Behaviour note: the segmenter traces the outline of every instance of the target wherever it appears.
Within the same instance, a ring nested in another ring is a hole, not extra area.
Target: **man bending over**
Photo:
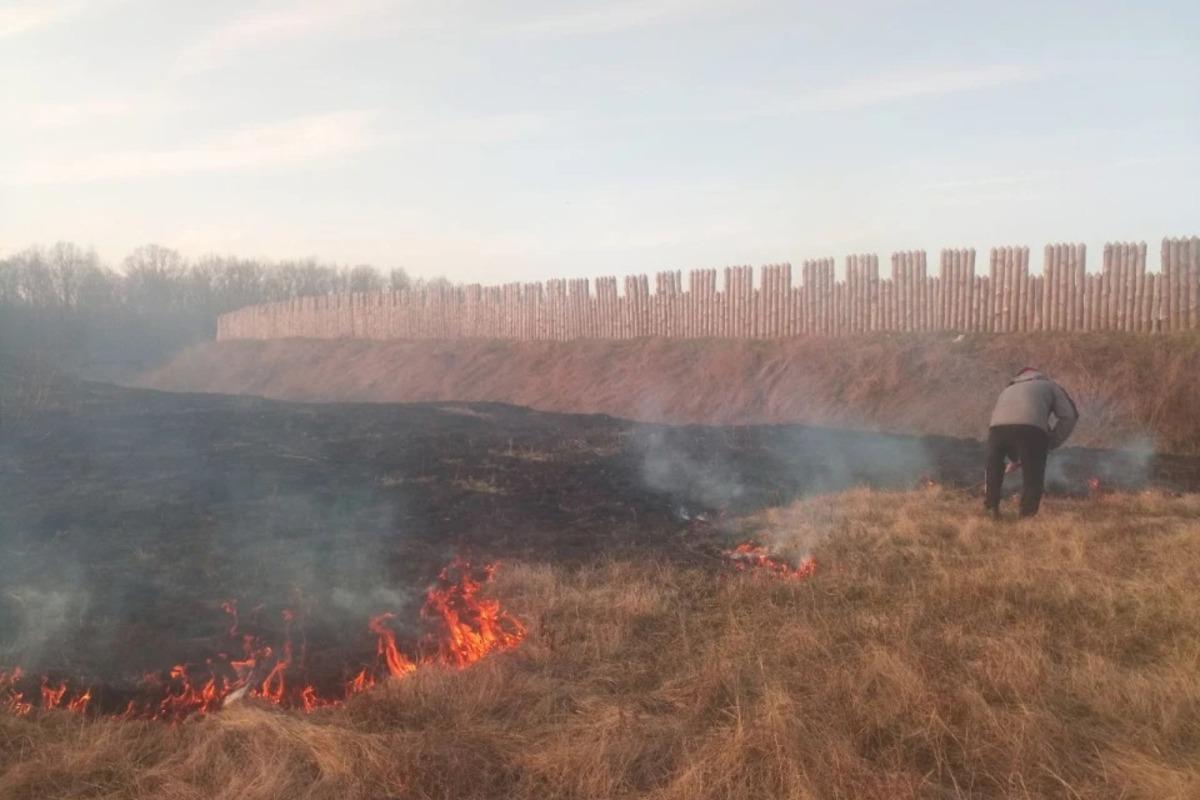
[[[1028,517],[1037,513],[1044,488],[1045,466],[1048,452],[1062,445],[1070,435],[1078,419],[1078,411],[1073,401],[1064,389],[1037,369],[1026,367],[1019,372],[999,396],[990,421],[987,450],[985,507],[994,518],[999,518],[999,508],[1006,458],[1024,471],[1019,516]]]

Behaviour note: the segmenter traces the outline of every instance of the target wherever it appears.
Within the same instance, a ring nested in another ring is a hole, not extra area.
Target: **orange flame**
[[[241,628],[236,601],[222,602],[221,609],[232,619],[225,633],[240,644],[241,656],[233,659],[222,652],[199,668],[177,663],[164,673],[150,673],[143,678],[142,691],[156,698],[150,702],[129,700],[118,717],[125,719],[155,719],[175,721],[191,715],[210,713],[245,695],[307,712],[341,703],[347,697],[366,691],[386,677],[404,677],[424,665],[462,669],[492,652],[517,646],[526,633],[522,624],[502,609],[497,601],[478,596],[483,584],[493,577],[494,564],[474,571],[466,560],[457,559],[440,572],[436,583],[428,589],[420,617],[437,629],[418,643],[419,659],[415,661],[401,651],[395,632],[386,624],[396,616],[389,611],[371,617],[366,628],[376,637],[377,665],[363,667],[344,685],[341,697],[321,697],[311,684],[296,684],[291,680],[303,667],[305,647],[297,660],[291,632],[296,615],[292,610],[283,610],[284,638],[278,650]],[[94,701],[92,690],[72,691],[65,681],[54,683],[44,676],[40,684],[40,708],[85,713]],[[0,711],[23,716],[34,708],[17,686],[26,678],[18,667],[10,672],[0,671]]]
[[[23,671],[18,667],[9,672],[0,670],[0,706],[7,712],[20,716],[28,714],[32,709],[32,705],[24,700],[24,694],[16,689],[16,685],[23,677]]]
[[[421,613],[424,618],[440,622],[444,634],[430,641],[434,662],[462,668],[479,660],[494,650],[514,648],[525,635],[525,628],[516,620],[502,611],[497,601],[478,597],[481,582],[472,578],[470,565],[466,561],[456,560],[442,570],[438,577],[438,584],[429,590]],[[494,572],[494,565],[487,565],[482,570],[484,582],[490,580]]]
[[[743,542],[731,550],[724,551],[723,555],[734,564],[735,569],[744,571],[748,570],[763,571],[784,579],[798,580],[810,577],[816,571],[816,561],[808,555],[795,566],[770,554],[765,547],[754,542]]]

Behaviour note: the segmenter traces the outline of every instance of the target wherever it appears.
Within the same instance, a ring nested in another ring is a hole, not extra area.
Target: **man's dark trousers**
[[[989,429],[987,448],[985,508],[995,511],[999,506],[1005,470],[1005,458],[1021,463],[1022,479],[1022,491],[1020,503],[1020,514],[1023,518],[1037,513],[1044,488],[1045,467],[1049,448],[1049,434],[1038,427],[1030,425],[996,425]]]

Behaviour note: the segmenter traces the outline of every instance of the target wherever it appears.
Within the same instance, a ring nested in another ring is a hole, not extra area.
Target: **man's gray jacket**
[[[1019,374],[1000,394],[991,417],[990,425],[1026,425],[1035,426],[1047,431],[1050,437],[1049,448],[1054,449],[1065,443],[1078,421],[1078,411],[1070,396],[1056,383],[1040,371],[1031,370]],[[1051,414],[1056,419],[1054,427],[1049,426]]]

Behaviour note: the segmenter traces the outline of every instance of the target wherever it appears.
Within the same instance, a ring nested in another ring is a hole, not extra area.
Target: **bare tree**
[[[52,246],[46,258],[46,267],[54,297],[55,305],[67,308],[73,308],[78,304],[80,288],[86,274],[90,271],[98,268],[98,261],[94,250],[85,251],[73,243],[61,241]]]
[[[124,261],[126,297],[133,306],[142,310],[160,311],[170,309],[182,299],[181,289],[185,273],[185,263],[177,251],[155,244],[148,244],[135,249]]]
[[[359,264],[349,271],[348,284],[349,291],[366,293],[382,291],[384,285],[382,276],[372,265]]]
[[[389,285],[391,290],[396,291],[410,289],[412,285],[412,281],[406,271],[402,268],[393,268],[389,274]]]

